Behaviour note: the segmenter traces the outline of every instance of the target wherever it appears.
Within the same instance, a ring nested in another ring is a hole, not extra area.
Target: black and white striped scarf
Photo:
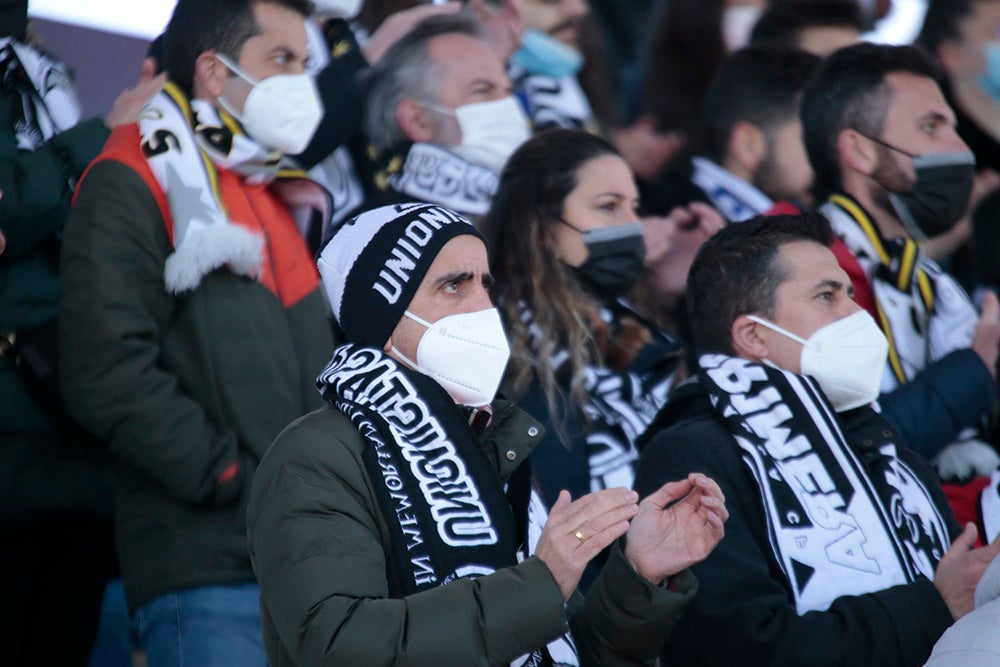
[[[927,488],[911,468],[897,456],[895,444],[881,446],[878,459],[865,467],[848,444],[833,410],[813,379],[732,356],[712,354],[700,357],[700,380],[708,391],[714,408],[724,417],[759,488],[772,551],[789,582],[798,614],[827,609],[836,598],[846,595],[861,595],[925,577],[933,580],[935,569],[950,543],[947,526]]]
[[[391,553],[387,555],[401,574],[398,593],[403,596],[440,586],[462,577],[486,575],[517,563],[519,549],[528,537],[519,533],[506,493],[470,427],[445,391],[430,378],[406,368],[379,350],[346,345],[339,347],[316,383],[325,399],[345,414],[371,444],[362,456],[390,533]],[[512,663],[518,666],[577,665],[575,647],[567,635]],[[542,504],[532,502],[532,511]],[[537,524],[537,516],[528,520]]]
[[[71,128],[79,122],[81,115],[79,103],[72,88],[70,73],[64,65],[11,38],[0,39],[0,79],[5,94],[14,99],[12,119],[19,150],[33,151],[53,136]]]
[[[579,130],[599,134],[600,129],[588,100],[575,76],[567,76],[559,78],[540,74],[533,74],[512,66],[510,73],[515,88],[515,92],[531,121],[533,133],[556,128]]]
[[[607,368],[598,362],[590,363],[580,370],[586,401],[583,408],[586,427],[582,429],[588,460],[591,492],[619,486],[631,488],[635,480],[635,465],[640,455],[636,443],[665,404],[676,380],[676,374],[683,351],[679,341],[642,318],[624,298],[609,301],[609,305],[599,309],[600,316],[614,328],[616,318],[626,315],[642,321],[653,333],[653,341],[648,345],[655,346],[658,362],[650,368],[639,370],[615,370]],[[548,360],[552,367],[554,376],[569,384],[571,353],[565,346],[555,350]],[[531,345],[536,356],[544,333],[532,322],[532,311],[523,305],[522,318],[528,324]],[[575,416],[571,413],[566,420],[564,415],[552,415],[554,423],[568,423]]]
[[[978,317],[975,308],[961,286],[923,253],[912,239],[883,240],[875,224],[857,202],[845,195],[835,194],[820,209],[861,265],[873,288],[879,323],[889,342],[889,361],[882,391],[887,392],[909,381],[929,364],[956,350],[970,347]]]

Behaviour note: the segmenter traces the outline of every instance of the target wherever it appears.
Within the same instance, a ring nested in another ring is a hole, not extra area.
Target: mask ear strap
[[[418,365],[406,356],[399,351],[399,349],[394,346],[390,346],[390,350],[406,363],[411,369],[419,372],[423,372]]]
[[[745,316],[748,317],[746,318],[787,337],[794,341],[806,346],[808,342],[804,339],[789,331],[755,315],[750,314]]]
[[[434,328],[432,324],[421,318],[406,310],[404,312],[404,316],[408,317],[428,329]]]
[[[256,86],[259,82],[251,78],[226,56],[224,54],[216,52],[215,54],[216,58],[226,66],[232,72],[252,85]]]

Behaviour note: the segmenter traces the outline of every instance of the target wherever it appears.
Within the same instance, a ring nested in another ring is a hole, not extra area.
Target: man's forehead
[[[253,11],[258,30],[257,34],[252,37],[248,41],[255,39],[262,42],[267,46],[282,46],[292,49],[305,51],[308,39],[305,24],[305,18],[293,9],[271,2],[258,2],[253,5]]]
[[[885,77],[890,90],[890,98],[886,113],[887,116],[920,118],[933,114],[952,120],[954,115],[937,83],[930,77],[908,72],[893,72]]]
[[[435,63],[448,79],[460,79],[464,83],[479,79],[488,80],[495,83],[498,78],[506,82],[506,73],[499,58],[487,43],[477,37],[460,33],[447,33],[432,38],[428,44],[428,50]]]
[[[832,281],[843,282],[849,279],[837,261],[836,257],[830,249],[814,241],[800,240],[781,244],[779,255],[779,259],[786,274],[786,283],[791,281],[820,284],[825,281]]]

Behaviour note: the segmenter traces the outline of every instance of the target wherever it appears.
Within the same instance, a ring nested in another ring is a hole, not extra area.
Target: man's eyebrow
[[[455,271],[444,274],[436,279],[433,284],[435,288],[440,287],[455,282],[463,282],[473,279],[473,273],[469,271]]]
[[[273,47],[268,51],[269,55],[286,55],[294,59],[299,59],[308,58],[308,50],[303,54],[298,52],[294,47],[279,44]]]
[[[920,117],[920,122],[925,123],[931,121],[938,123],[951,123],[952,121],[950,118],[943,114],[935,111],[931,111]]]
[[[469,89],[475,88],[481,86],[487,86],[491,88],[495,88],[498,86],[492,80],[485,78],[479,78],[481,79],[476,79],[470,82],[466,85],[466,88]]]
[[[835,291],[839,291],[844,287],[844,283],[837,280],[828,279],[820,282],[812,289],[815,291],[819,291],[823,289],[831,289]]]

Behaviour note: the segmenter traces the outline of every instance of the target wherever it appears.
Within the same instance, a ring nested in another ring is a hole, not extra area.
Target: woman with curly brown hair
[[[554,130],[537,135],[519,148],[504,167],[491,209],[484,220],[491,251],[496,296],[512,348],[505,386],[506,393],[548,428],[544,439],[532,455],[534,480],[550,507],[561,489],[568,489],[574,497],[602,488],[633,484],[636,440],[666,401],[681,350],[676,340],[638,315],[624,297],[635,285],[644,265],[643,231],[636,212],[638,195],[631,171],[611,144],[585,132]]]

